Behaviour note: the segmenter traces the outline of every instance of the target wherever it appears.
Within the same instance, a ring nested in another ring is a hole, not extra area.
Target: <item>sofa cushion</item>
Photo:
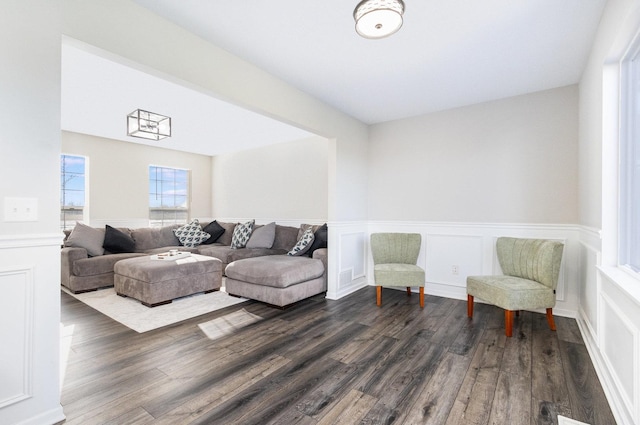
[[[105,255],[97,257],[80,259],[73,261],[73,275],[79,277],[84,277],[98,275],[108,273],[112,273],[114,269],[114,265],[119,261],[130,258],[145,256],[145,254],[137,253],[123,253],[119,254]]]
[[[288,251],[292,249],[295,245],[298,239],[299,229],[298,227],[288,226],[276,225],[275,238],[274,243],[272,247],[274,249],[282,249]]]
[[[64,242],[64,246],[69,247],[77,247],[86,249],[88,254],[91,256],[100,256],[104,254],[103,244],[105,236],[105,231],[102,229],[98,229],[91,227],[77,221],[76,225],[69,236]]]
[[[130,235],[108,225],[106,225],[103,246],[105,250],[111,253],[127,253],[135,251],[135,242]]]
[[[301,234],[296,244],[286,255],[293,256],[301,256],[309,250],[314,239],[314,234],[312,226],[307,226]]]
[[[264,256],[279,255],[284,255],[288,252],[285,250],[269,248],[252,248],[250,249],[237,249],[233,250],[227,255],[227,259],[226,263],[230,263],[242,259],[251,258]]]
[[[225,229],[225,232],[220,236],[216,242],[225,245],[230,246],[232,241],[232,237],[237,223],[222,222],[218,221],[218,224]]]
[[[193,219],[190,223],[179,227],[176,229],[174,229],[174,233],[178,238],[180,242],[183,246],[190,247],[192,248],[197,246],[205,240],[210,238],[210,234],[203,231],[198,219]]]
[[[209,238],[202,242],[202,244],[211,244],[217,241],[225,232],[225,228],[218,223],[214,219],[214,221],[206,225],[203,229],[204,232],[211,234]]]
[[[235,226],[231,243],[231,248],[233,249],[244,248],[246,245],[251,235],[255,221],[252,220],[245,223],[239,224]]]
[[[246,248],[268,248],[268,249],[272,247],[275,239],[275,235],[276,225],[274,221],[266,225],[257,227],[253,231],[246,245]]]
[[[226,269],[226,273],[227,277],[240,281],[261,285],[282,288],[321,277],[325,272],[323,263],[319,260],[306,257],[297,257],[282,255],[276,255],[274,256],[258,257],[235,261],[228,265]]]
[[[220,259],[224,264],[229,264],[228,258],[230,254],[236,251],[229,246],[221,245],[200,245],[197,249],[199,254],[208,256]]]
[[[136,252],[144,252],[156,248],[174,246],[181,246],[180,242],[173,232],[173,230],[179,227],[179,225],[171,225],[159,228],[140,228],[132,230],[131,235],[136,243]]]

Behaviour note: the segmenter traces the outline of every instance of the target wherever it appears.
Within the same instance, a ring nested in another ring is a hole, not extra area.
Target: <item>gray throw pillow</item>
[[[310,248],[314,240],[314,234],[312,226],[307,226],[306,228],[299,238],[296,244],[286,255],[293,256],[300,256],[307,252]]]
[[[102,229],[98,229],[91,227],[79,222],[77,222],[69,237],[65,240],[64,245],[66,247],[77,247],[86,249],[90,256],[98,256],[103,255],[104,251],[103,245],[105,236],[105,231]]]
[[[246,223],[238,224],[235,226],[232,238],[231,247],[233,249],[244,248],[246,245],[251,235],[255,221],[256,220],[252,220]]]
[[[252,233],[246,245],[246,248],[272,248],[275,238],[276,222],[272,222],[268,224],[255,229]]]

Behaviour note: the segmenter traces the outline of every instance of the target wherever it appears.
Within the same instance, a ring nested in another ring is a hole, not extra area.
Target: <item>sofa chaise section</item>
[[[274,306],[285,307],[302,300],[327,291],[327,248],[315,250],[312,257],[280,255],[242,259],[230,263],[226,269],[227,278],[225,283],[226,291],[231,295],[257,300]]]

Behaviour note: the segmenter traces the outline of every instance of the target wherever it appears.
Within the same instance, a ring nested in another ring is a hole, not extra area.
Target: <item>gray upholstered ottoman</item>
[[[235,261],[226,266],[226,292],[230,294],[260,301],[276,306],[283,307],[301,300],[326,291],[325,267],[321,260],[304,257],[281,255],[270,255],[270,256],[250,258]]]
[[[149,256],[128,259],[117,262],[114,267],[114,285],[117,295],[132,297],[149,307],[170,303],[173,299],[201,292],[211,292],[217,290],[221,287],[222,275],[222,262],[215,258],[195,254],[176,260],[154,260]]]

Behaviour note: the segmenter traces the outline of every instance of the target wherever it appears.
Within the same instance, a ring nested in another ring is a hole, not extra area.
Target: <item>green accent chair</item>
[[[377,294],[377,306],[381,306],[382,287],[407,287],[407,295],[411,296],[411,287],[419,287],[419,295],[420,307],[424,308],[425,271],[416,265],[421,246],[421,235],[413,233],[373,233],[371,237],[371,248],[374,264],[374,277]]]
[[[552,310],[556,303],[556,290],[564,245],[560,242],[541,239],[526,239],[506,237],[499,237],[496,244],[497,256],[504,275],[486,276],[467,276],[467,311],[469,319],[473,317],[474,296],[505,310],[505,331],[507,338],[512,336],[513,319],[514,313],[518,314],[520,310],[538,309],[545,308],[549,328],[555,331],[555,325]]]

